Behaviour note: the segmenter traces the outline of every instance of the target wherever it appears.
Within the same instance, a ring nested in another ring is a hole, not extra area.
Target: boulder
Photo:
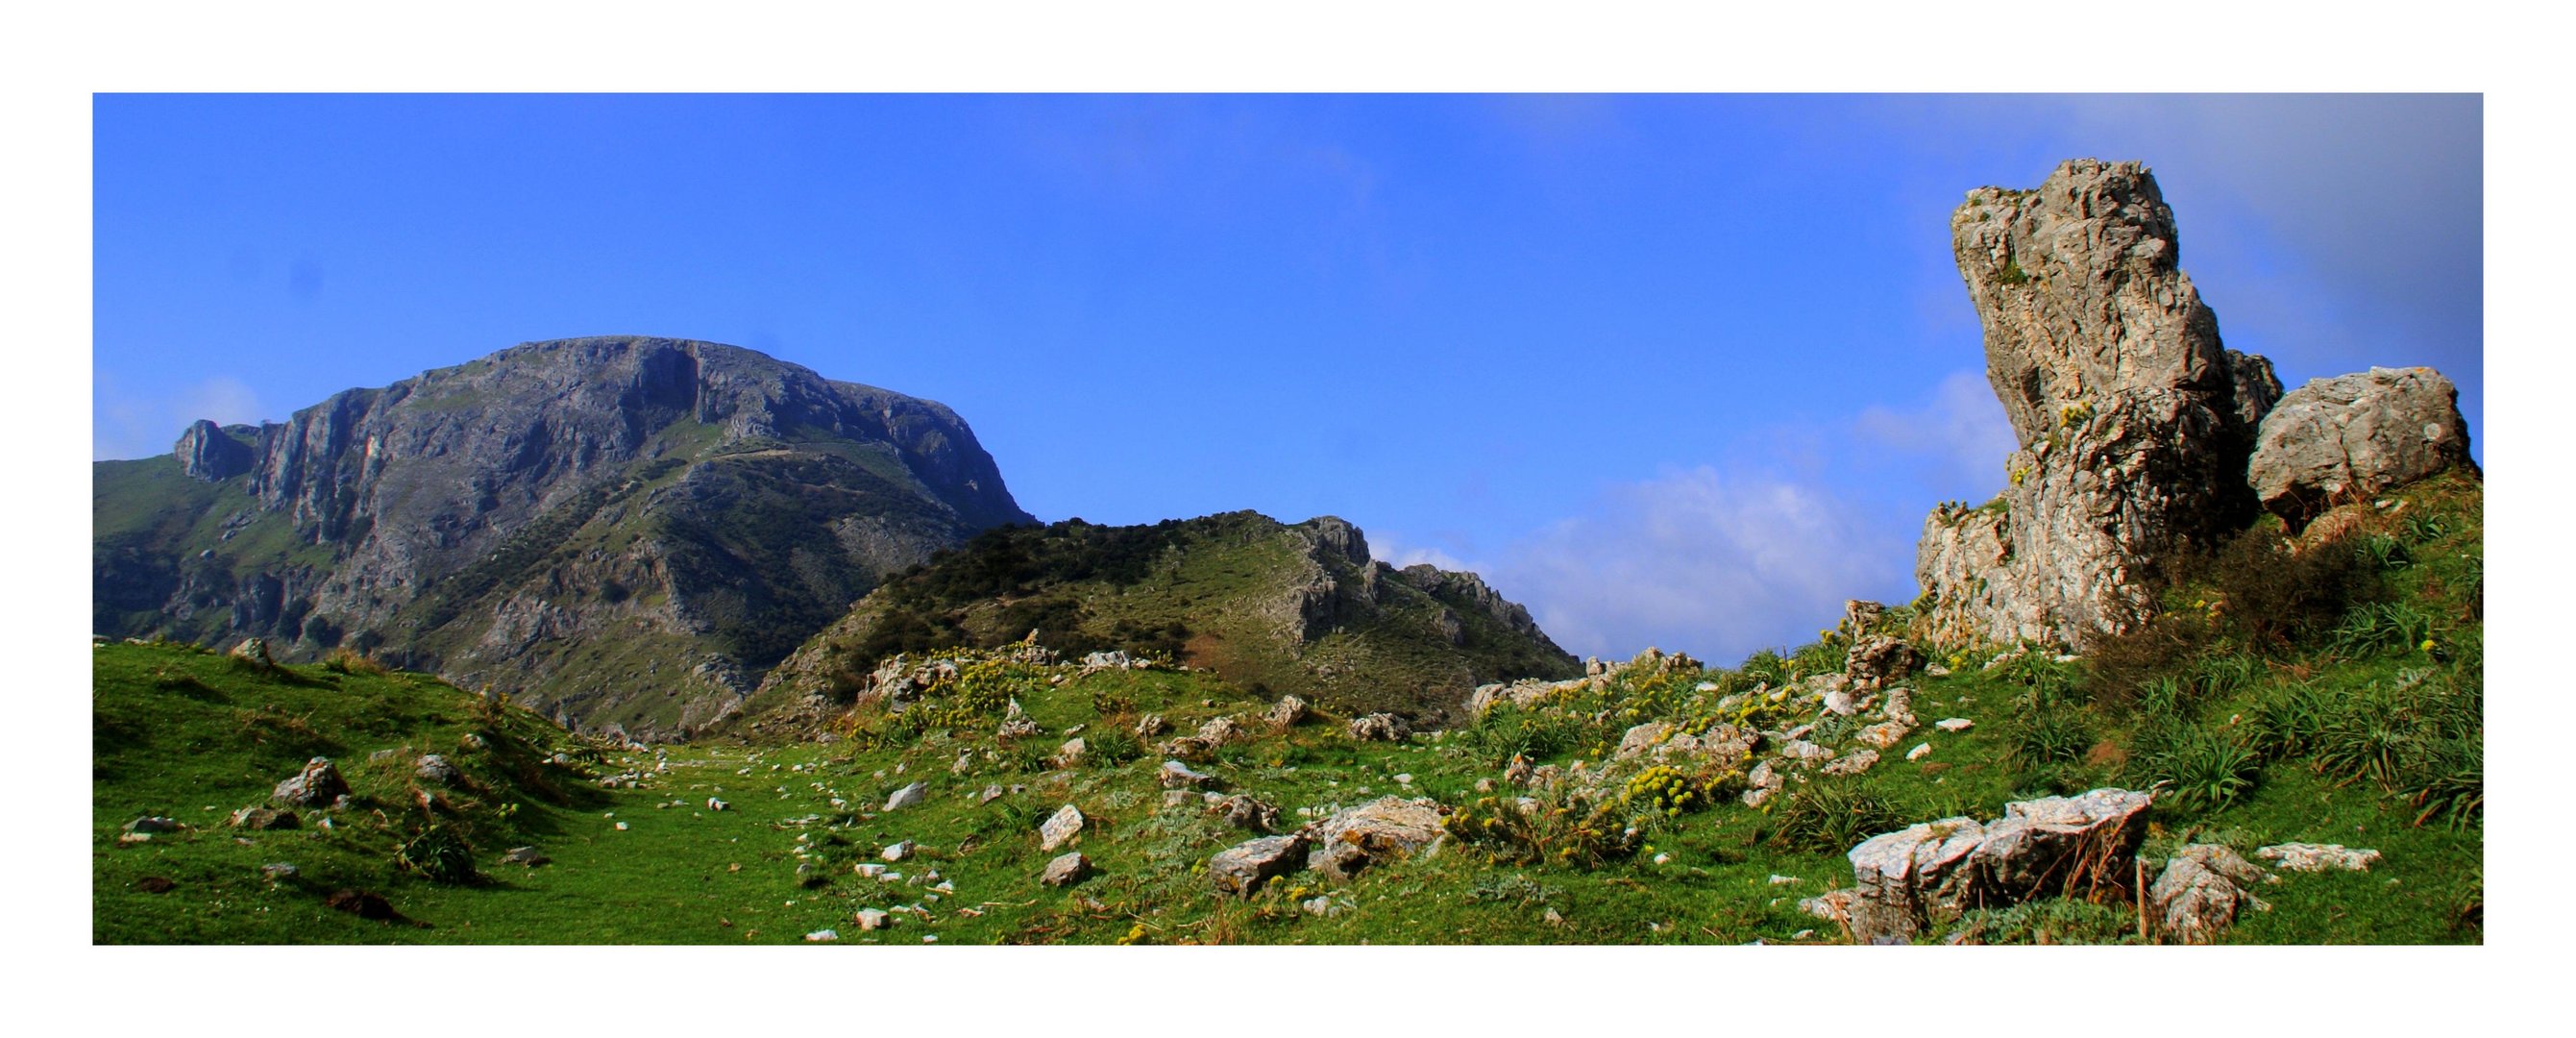
[[[1857,639],[1846,655],[1845,672],[1857,688],[1878,688],[1888,682],[1901,680],[1920,668],[1926,661],[1922,653],[1905,641],[1881,635],[1866,635]]]
[[[1955,919],[1969,907],[2002,907],[2043,896],[2088,891],[2101,886],[2125,891],[2135,851],[2145,832],[2142,817],[2150,799],[2145,792],[2099,788],[2076,797],[2053,797],[2007,804],[2003,817],[1989,824],[1957,816],[1870,838],[1848,852],[1856,877],[1842,917],[1858,943],[1903,942],[1935,923]]]
[[[273,790],[272,799],[294,806],[312,807],[332,804],[340,797],[348,794],[350,789],[333,762],[328,757],[313,757],[297,775],[280,782]]]
[[[1077,737],[1068,740],[1061,745],[1058,752],[1050,758],[1052,765],[1061,768],[1074,767],[1081,762],[1087,751],[1087,744],[1085,740]]]
[[[1067,853],[1051,859],[1042,872],[1041,883],[1051,887],[1063,887],[1077,884],[1090,875],[1092,871],[1091,864],[1085,855],[1078,851]]]
[[[2338,844],[2287,843],[2257,848],[2257,856],[2285,870],[2309,872],[2332,870],[2365,871],[2382,856],[2376,849],[2350,849]]]
[[[1195,738],[1210,750],[1220,748],[1240,736],[1242,727],[1231,717],[1218,717],[1206,722],[1198,729]]]
[[[2270,908],[2250,893],[2251,888],[2272,878],[2224,845],[2194,844],[2179,849],[2152,883],[2147,893],[2148,905],[2165,939],[2187,944],[2207,944],[2215,934],[2232,924],[2242,907]]]
[[[1215,812],[1221,814],[1228,823],[1238,828],[1266,832],[1275,831],[1279,818],[1279,808],[1246,795],[1237,794],[1219,799],[1210,808]]]
[[[300,820],[295,812],[261,807],[245,807],[234,812],[230,817],[231,825],[238,828],[257,830],[283,830],[299,828]]]
[[[1009,702],[1005,717],[1000,723],[996,731],[997,738],[1006,740],[1034,736],[1042,731],[1041,727],[1024,713],[1018,701],[1014,699]]]
[[[885,911],[871,908],[858,910],[854,915],[854,921],[862,932],[882,929],[891,924],[892,916]]]
[[[418,780],[442,785],[454,785],[461,777],[459,770],[443,756],[438,754],[428,754],[420,758],[414,769],[414,775]]]
[[[919,847],[915,841],[907,839],[885,847],[879,853],[880,860],[887,862],[900,862],[912,857]]]
[[[1856,775],[1868,770],[1878,762],[1880,755],[1876,750],[1862,749],[1828,762],[1821,769],[1824,774],[1836,776]]]
[[[1950,220],[1954,256],[1981,322],[1989,381],[2003,407],[2018,448],[2004,461],[2005,490],[1985,506],[1943,505],[1926,520],[1915,573],[1928,598],[1915,629],[1937,646],[2034,641],[2083,645],[2130,628],[2154,608],[2154,590],[2173,560],[2248,524],[2259,508],[2245,476],[2259,425],[2281,393],[2268,361],[2224,348],[2215,317],[2180,268],[2175,216],[2143,164],[2080,159],[2063,163],[2033,191],[1986,187],[1971,192]]]
[[[1408,799],[1388,796],[1338,812],[1308,827],[1318,848],[1308,864],[1336,879],[1346,880],[1372,862],[1408,856],[1440,843],[1446,833],[1438,802],[1427,798]]]
[[[1180,760],[1165,760],[1157,773],[1158,783],[1165,789],[1181,789],[1212,788],[1219,782],[1215,776],[1196,771]]]
[[[1066,804],[1041,824],[1040,830],[1042,850],[1052,851],[1081,833],[1086,823],[1085,816],[1073,804]]]
[[[2284,396],[2262,421],[2246,476],[2264,507],[2298,526],[2336,504],[2362,499],[2457,465],[2470,465],[2468,429],[2457,407],[2457,389],[2448,379],[2426,366],[2398,369],[2374,367],[2368,371],[2314,380]]]
[[[1308,717],[1310,712],[1306,701],[1292,694],[1282,697],[1265,715],[1264,720],[1272,729],[1283,731],[1296,725]]]
[[[1215,890],[1219,894],[1249,898],[1268,880],[1292,873],[1303,866],[1310,839],[1302,832],[1254,839],[1220,852],[1209,860],[1206,871]]]
[[[1667,740],[1674,729],[1669,723],[1658,721],[1634,726],[1626,730],[1615,753],[1615,757],[1622,760],[1631,759],[1656,748]]]
[[[889,812],[920,804],[926,801],[928,786],[926,782],[916,781],[901,788],[891,794],[883,807],[883,811]]]
[[[262,669],[274,669],[276,664],[266,638],[252,637],[233,647],[228,654],[231,658],[240,660]]]
[[[1139,718],[1134,727],[1134,732],[1140,739],[1151,739],[1170,730],[1170,723],[1159,713],[1148,713]]]
[[[1361,741],[1399,741],[1410,734],[1409,725],[1401,718],[1389,713],[1372,713],[1350,721],[1347,730],[1352,738]]]
[[[1492,683],[1476,687],[1467,703],[1466,712],[1470,719],[1481,717],[1495,706],[1505,704],[1526,708],[1538,703],[1560,688],[1568,685],[1580,686],[1582,681],[1562,682],[1550,682],[1532,679],[1523,679],[1510,684]]]

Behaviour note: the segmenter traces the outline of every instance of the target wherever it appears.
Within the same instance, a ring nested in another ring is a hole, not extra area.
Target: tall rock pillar
[[[2179,268],[2173,215],[2144,165],[2083,159],[2062,163],[2036,190],[1978,189],[1952,214],[1953,253],[1983,326],[1988,375],[2021,446],[2006,461],[2008,486],[1997,500],[1979,508],[1943,507],[1929,516],[1918,551],[1917,575],[1928,599],[1921,633],[1938,645],[2034,639],[2078,646],[2131,625],[2152,608],[2150,586],[2175,555],[2245,526],[2257,509],[2245,472],[2259,422],[2282,392],[2268,360],[2223,348],[2214,316]]]

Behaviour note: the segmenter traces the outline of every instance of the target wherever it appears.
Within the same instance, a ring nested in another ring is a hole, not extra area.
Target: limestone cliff
[[[606,337],[531,343],[379,388],[347,390],[280,423],[224,429],[197,422],[170,456],[96,466],[94,615],[101,634],[161,634],[220,643],[257,635],[308,656],[345,644],[468,685],[509,691],[569,722],[677,735],[737,704],[767,667],[890,574],[998,523],[1030,522],[963,421],[942,405],[841,381],[734,346],[653,338]]]

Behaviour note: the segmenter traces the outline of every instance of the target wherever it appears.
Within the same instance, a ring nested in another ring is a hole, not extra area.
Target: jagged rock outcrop
[[[870,674],[884,653],[958,645],[993,647],[1030,638],[1090,662],[1158,660],[1216,671],[1234,682],[1346,717],[1385,712],[1420,726],[1436,726],[1481,684],[1527,677],[1570,678],[1579,667],[1529,616],[1475,575],[1419,565],[1399,569],[1371,557],[1364,534],[1347,521],[1328,515],[1289,525],[1253,512],[1233,512],[1143,526],[1101,526],[1074,519],[1036,529],[995,530],[857,603],[846,616],[814,636],[771,673],[743,716],[808,724],[876,686]],[[1296,723],[1293,710],[1268,723]]]
[[[1855,887],[1809,901],[1807,910],[1846,925],[1857,943],[1903,942],[1935,924],[1953,920],[1970,908],[2007,906],[2037,897],[2128,889],[2135,852],[2147,833],[2143,819],[2150,798],[2146,792],[2098,788],[2080,795],[2007,803],[2003,817],[1985,824],[1968,817],[1948,818],[1873,837],[1847,852],[1855,874]]]
[[[601,337],[526,344],[376,389],[349,389],[280,423],[222,429],[200,421],[179,440],[177,457],[98,463],[94,602],[99,631],[219,642],[256,634],[305,658],[344,644],[470,687],[494,686],[565,721],[591,727],[614,722],[641,737],[679,735],[738,705],[768,667],[882,580],[991,525],[1030,522],[963,421],[942,405],[822,376],[752,351],[710,343],[639,337]],[[170,488],[150,475],[173,464],[195,481]]]
[[[2375,367],[2363,372],[2314,380],[2283,397],[2262,421],[2247,477],[2265,508],[2299,525],[2335,505],[2360,499],[2456,465],[2470,465],[2468,429],[2458,409],[2456,386],[2430,367],[2396,369]]]
[[[2035,639],[2078,645],[2128,627],[2151,607],[2150,583],[2176,555],[2246,525],[2257,505],[2244,477],[2257,427],[2281,393],[2268,361],[2223,348],[2215,319],[2181,269],[2173,214],[2142,164],[2067,161],[2034,190],[1978,188],[1952,216],[1953,251],[1982,324],[1989,377],[2021,446],[2007,460],[2008,488],[1982,508],[1946,506],[1930,515],[1918,552],[1917,574],[1928,599],[1917,633],[1938,645]]]

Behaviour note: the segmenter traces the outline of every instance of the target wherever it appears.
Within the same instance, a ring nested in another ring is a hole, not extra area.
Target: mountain
[[[860,691],[878,661],[893,654],[959,646],[995,647],[1029,637],[1072,656],[1107,649],[1166,653],[1185,665],[1209,669],[1262,697],[1295,694],[1342,713],[1389,711],[1420,719],[1443,718],[1480,684],[1525,677],[1572,678],[1581,667],[1538,628],[1524,608],[1501,597],[1477,576],[1418,565],[1399,569],[1370,558],[1362,531],[1329,515],[1292,525],[1247,511],[1142,526],[1104,527],[1073,519],[1042,528],[996,529],[877,590],[776,668],[746,717],[771,709],[799,709],[812,716]]]
[[[712,343],[639,337],[600,337],[529,343],[380,388],[346,390],[277,424],[191,427],[171,455],[94,465],[94,630],[219,643],[257,636],[291,659],[343,646],[473,687],[501,690],[569,725],[681,736],[739,704],[768,668],[881,581],[996,525],[1031,522],[963,420],[941,404],[836,380],[746,349]]]

